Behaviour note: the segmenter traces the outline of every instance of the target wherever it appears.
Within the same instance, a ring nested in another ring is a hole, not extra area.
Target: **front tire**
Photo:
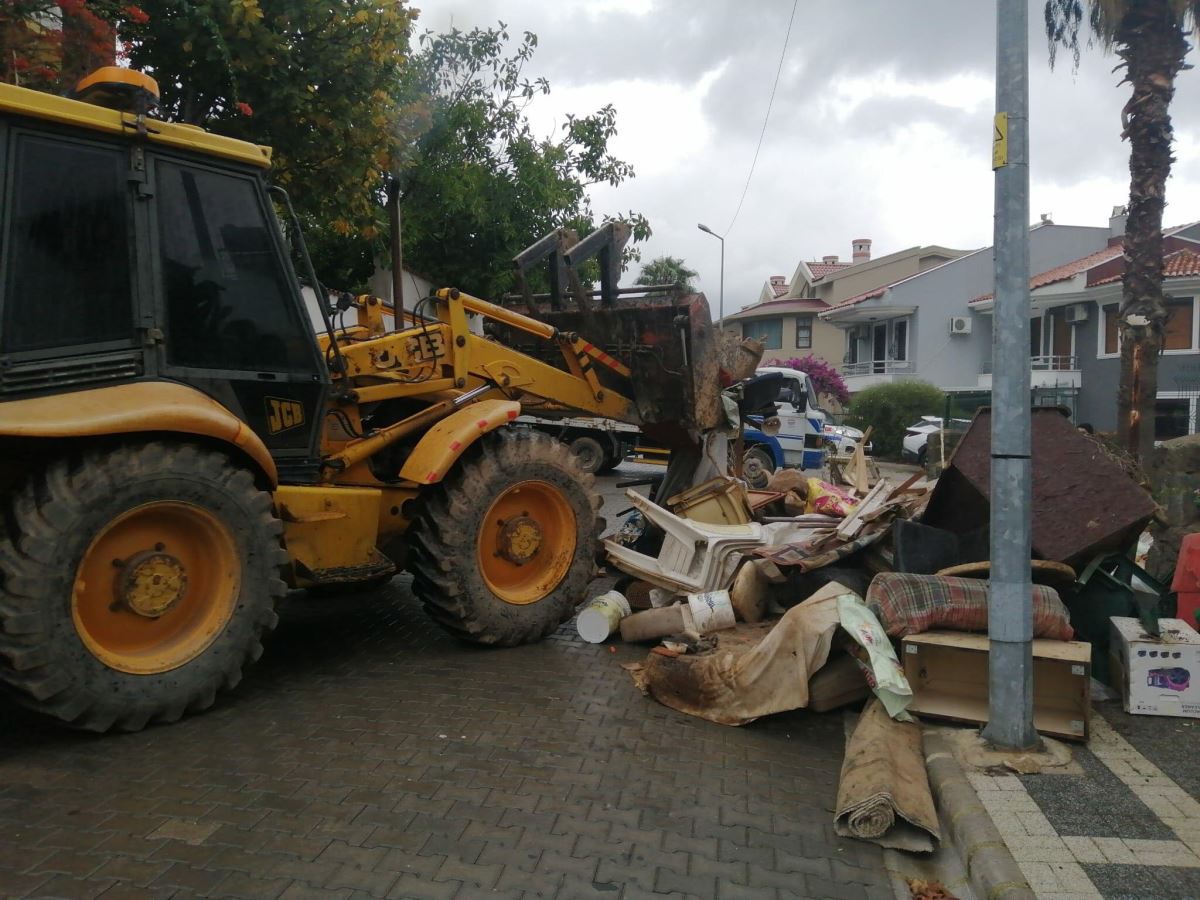
[[[245,667],[262,653],[261,637],[277,623],[276,604],[286,591],[279,569],[287,561],[270,495],[256,487],[252,474],[223,454],[184,443],[150,442],[87,452],[77,460],[55,459],[16,490],[9,503],[7,532],[0,542],[0,679],[26,706],[78,728],[100,732],[115,729],[135,732],[150,722],[169,722],[212,705],[219,690],[235,688]]]
[[[600,499],[594,492],[592,475],[583,472],[566,446],[539,432],[503,430],[487,436],[460,461],[454,474],[427,495],[412,533],[412,553],[409,566],[414,575],[413,589],[433,619],[450,633],[472,643],[509,647],[539,640],[556,630],[582,600],[593,575]]]
[[[762,490],[766,488],[776,467],[774,460],[767,450],[758,446],[753,446],[746,450],[743,456],[743,477],[751,489]]]
[[[574,455],[583,471],[590,475],[598,473],[606,463],[607,455],[603,447],[597,439],[588,435],[581,435],[572,440],[569,446],[570,452]]]

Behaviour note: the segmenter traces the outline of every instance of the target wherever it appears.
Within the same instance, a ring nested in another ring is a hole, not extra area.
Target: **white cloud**
[[[729,312],[753,300],[769,274],[791,275],[798,261],[833,253],[848,257],[852,238],[871,237],[876,256],[926,242],[968,249],[991,243],[993,175],[990,166],[995,27],[994,5],[958,0],[924,0],[920,5],[882,0],[805,0],[798,9],[766,139],[743,210],[726,242],[725,306]],[[502,18],[516,34],[528,28],[541,39],[529,72],[549,77],[554,91],[531,110],[540,132],[562,122],[565,112],[587,113],[610,101],[617,107],[619,132],[611,148],[636,166],[637,178],[619,187],[596,186],[592,195],[597,212],[641,211],[655,230],[643,253],[681,256],[701,273],[700,283],[717,306],[720,243],[695,228],[702,221],[721,231],[730,221],[747,177],[792,4],[786,0],[557,0],[440,0],[422,13],[421,27],[487,26]],[[1120,110],[1128,95],[1110,56],[1087,51],[1076,73],[1062,56],[1054,72],[1048,67],[1040,0],[1030,0],[1031,219],[1046,211],[1060,223],[1102,225],[1128,194],[1128,145],[1120,140]],[[1177,163],[1168,186],[1169,223],[1200,219],[1200,74],[1186,70],[1179,77],[1174,105]]]

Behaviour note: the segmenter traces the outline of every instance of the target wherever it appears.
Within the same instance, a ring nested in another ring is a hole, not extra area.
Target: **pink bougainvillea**
[[[809,376],[818,395],[827,395],[833,397],[842,405],[850,401],[850,393],[841,375],[835,366],[811,353],[803,357],[797,357],[784,360],[773,360],[766,364],[796,369],[805,373]]]

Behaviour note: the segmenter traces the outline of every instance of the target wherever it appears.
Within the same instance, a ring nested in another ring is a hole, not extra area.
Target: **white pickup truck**
[[[784,378],[776,403],[781,426],[778,435],[769,435],[749,427],[744,434],[746,477],[755,488],[765,486],[765,481],[776,469],[786,467],[818,471],[823,468],[826,456],[825,412],[819,407],[817,397],[806,374],[795,369],[780,367],[760,367],[757,374],[780,373]],[[589,473],[604,473],[616,467],[639,443],[640,433],[635,426],[604,419],[585,417],[549,419],[526,415],[516,421],[558,438],[567,445]],[[648,454],[645,461],[665,461],[665,455],[659,460],[653,448],[642,448]]]
[[[775,438],[782,452],[782,465],[805,470],[820,470],[825,464],[826,444],[824,429],[827,414],[820,408],[816,393],[807,374],[791,368],[768,366],[757,368],[757,374],[778,373],[784,378],[776,403],[781,427]]]

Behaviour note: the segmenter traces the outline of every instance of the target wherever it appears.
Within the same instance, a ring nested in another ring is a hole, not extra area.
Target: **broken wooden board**
[[[849,541],[854,539],[870,519],[866,518],[886,504],[891,487],[891,483],[885,479],[881,479],[858,504],[850,515],[845,518],[834,534],[840,539]]]

